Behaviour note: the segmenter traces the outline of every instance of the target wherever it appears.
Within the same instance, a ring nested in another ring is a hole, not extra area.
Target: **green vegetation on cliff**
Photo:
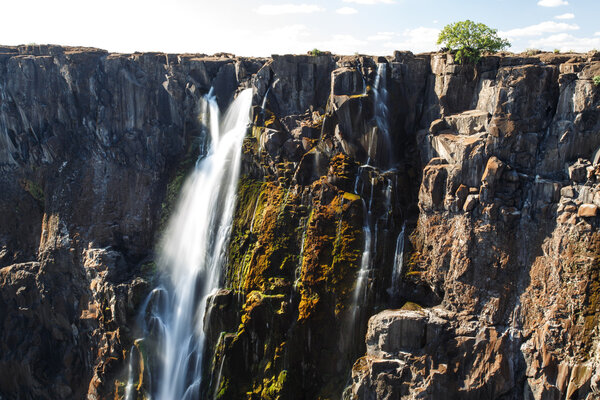
[[[442,44],[455,53],[457,62],[462,63],[475,63],[480,59],[482,52],[495,52],[510,47],[510,41],[500,38],[497,34],[497,30],[489,27],[481,23],[476,23],[470,20],[466,20],[446,25],[438,36],[437,45]]]

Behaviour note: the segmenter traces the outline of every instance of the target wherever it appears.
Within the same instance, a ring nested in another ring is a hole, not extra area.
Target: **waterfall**
[[[377,127],[382,135],[382,141],[378,141],[386,153],[386,161],[389,166],[393,166],[394,160],[392,149],[391,133],[389,123],[388,99],[387,82],[387,63],[378,63],[377,68],[377,74],[373,85],[374,107],[374,119]]]
[[[361,297],[366,294],[365,288],[365,284],[368,280],[368,276],[371,265],[373,245],[372,218],[372,205],[374,186],[373,180],[371,183],[370,195],[368,204],[363,200],[363,210],[364,218],[363,223],[364,243],[364,247],[361,259],[361,264],[356,283],[353,295],[352,314],[352,325],[355,325],[359,307],[363,303]],[[358,194],[358,183],[360,175],[360,168],[355,185],[355,193]]]
[[[361,260],[361,264],[354,292],[353,305],[353,319],[356,319],[356,313],[360,303],[360,296],[364,294],[364,285],[367,280],[377,242],[378,221],[373,222],[372,210],[375,182],[372,180],[370,195],[368,201],[368,207],[363,201],[363,205],[365,216],[363,226],[364,238],[364,248]],[[377,69],[377,74],[373,85],[374,105],[375,108],[374,119],[377,126],[383,135],[384,145],[388,154],[388,162],[391,162],[392,157],[391,152],[391,143],[387,103],[388,93],[386,88],[387,82],[386,74],[387,72],[387,63],[379,63]],[[363,169],[369,165],[371,160],[369,158],[366,165],[360,167],[357,176],[354,187],[354,193],[362,196],[362,190],[359,191],[358,184]],[[385,195],[387,209],[391,208],[391,199],[392,183],[389,179]],[[369,155],[371,151],[372,140],[369,144]],[[387,222],[388,215],[384,214],[385,222]]]
[[[128,378],[125,390],[124,400],[133,400],[134,376],[134,368],[133,364],[134,362],[134,358],[133,356],[135,347],[131,345],[130,354],[130,358],[128,368]]]
[[[252,90],[248,89],[240,93],[222,119],[214,97],[209,93],[202,108],[209,120],[203,123],[208,126],[210,137],[210,148],[207,155],[198,162],[195,168],[184,184],[178,206],[172,216],[160,247],[159,266],[167,275],[162,287],[155,289],[150,295],[143,313],[146,324],[145,331],[156,338],[157,344],[158,378],[153,393],[158,400],[181,400],[199,397],[204,336],[203,323],[207,297],[218,288],[224,263],[232,224],[241,159],[241,145],[249,124]]]
[[[388,290],[388,294],[391,296],[396,296],[398,293],[398,283],[401,278],[403,265],[404,248],[405,234],[405,230],[406,224],[404,223],[402,227],[401,231],[397,238],[396,245],[393,268],[391,286]]]

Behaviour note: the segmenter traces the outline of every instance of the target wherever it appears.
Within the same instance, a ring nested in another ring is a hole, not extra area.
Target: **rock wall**
[[[404,296],[411,301],[412,285],[427,285],[441,302],[436,307],[423,307],[409,303],[398,310],[387,310],[370,318],[366,354],[353,366],[353,382],[346,394],[348,398],[375,399],[416,398],[522,398],[526,399],[591,398],[598,396],[598,336],[597,273],[600,251],[598,239],[599,167],[597,157],[600,140],[599,90],[590,81],[600,70],[597,53],[588,57],[543,55],[535,58],[486,57],[476,68],[454,65],[450,57],[432,57],[433,89],[440,105],[422,125],[428,126],[417,133],[424,166],[419,194],[419,219],[410,237],[413,249],[403,276]]]
[[[184,175],[194,163],[205,139],[199,117],[197,99],[214,86],[220,103],[228,104],[241,82],[259,69],[263,61],[189,55],[146,54],[116,55],[99,50],[50,46],[0,47],[0,50],[0,269],[0,397],[10,399],[108,398],[112,398],[116,379],[123,371],[135,328],[135,314],[155,278],[153,251],[162,221],[167,215]]]
[[[182,180],[207,142],[196,101],[213,86],[221,108],[227,105],[240,87],[254,87],[253,123],[244,142],[244,162],[222,290],[209,299],[205,322],[206,340],[203,397],[288,399],[341,398],[380,399],[415,398],[583,398],[597,396],[600,239],[598,234],[600,117],[600,91],[591,81],[600,71],[600,55],[488,56],[476,66],[455,65],[451,55],[396,52],[393,57],[275,56],[269,59],[244,59],[226,55],[109,54],[101,50],[47,46],[0,47],[0,198],[0,398],[122,398],[128,357],[136,356],[136,396],[141,399],[152,389],[145,348],[129,352],[136,334],[135,313],[161,272],[155,270],[153,250]],[[397,240],[404,224],[407,232],[400,276],[393,277]],[[380,107],[382,81],[388,93],[385,114]]]

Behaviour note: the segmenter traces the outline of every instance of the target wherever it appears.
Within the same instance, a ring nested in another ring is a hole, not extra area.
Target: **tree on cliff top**
[[[455,53],[457,62],[461,63],[465,62],[472,63],[476,63],[480,58],[482,52],[495,52],[511,46],[508,40],[500,38],[497,34],[497,30],[490,28],[484,24],[466,20],[447,25],[443,29],[439,34],[437,44],[442,44]]]

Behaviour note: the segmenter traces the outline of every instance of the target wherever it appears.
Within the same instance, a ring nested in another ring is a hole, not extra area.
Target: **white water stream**
[[[215,98],[208,95],[202,108],[204,122],[210,134],[210,148],[207,155],[200,159],[195,168],[184,184],[178,205],[171,219],[160,248],[159,267],[166,272],[168,278],[164,285],[154,290],[147,301],[148,309],[144,311],[148,332],[157,337],[158,345],[155,350],[158,354],[159,371],[156,386],[152,391],[158,400],[182,400],[199,398],[203,348],[205,339],[203,324],[207,297],[218,288],[222,269],[226,259],[226,251],[232,224],[241,160],[241,147],[250,119],[250,110],[252,99],[252,89],[242,91],[221,119]]]
[[[393,166],[395,161],[393,154],[393,150],[389,118],[387,80],[387,63],[379,63],[377,66],[377,74],[373,85],[374,107],[374,119],[379,130],[382,136],[382,140],[378,142],[379,146],[381,146],[383,151],[387,153],[384,157],[380,154],[379,159],[383,161],[384,165]]]
[[[396,247],[395,252],[391,286],[388,290],[389,296],[396,296],[398,293],[398,283],[402,276],[403,262],[404,254],[404,250],[405,232],[406,224],[404,223],[401,230],[396,242]]]

